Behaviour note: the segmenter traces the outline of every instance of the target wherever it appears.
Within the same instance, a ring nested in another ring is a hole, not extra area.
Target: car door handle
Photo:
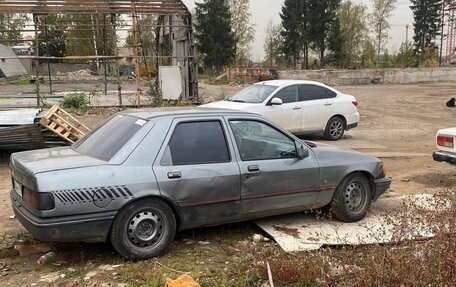
[[[260,169],[258,165],[252,165],[248,166],[248,171],[251,172],[256,172],[260,171]]]
[[[332,106],[334,104],[330,103],[325,103],[324,106]]]
[[[292,108],[294,109],[292,110],[300,110],[302,108],[297,106]]]
[[[168,172],[167,175],[169,179],[177,179],[182,177],[182,173],[179,171],[170,171],[172,172]]]

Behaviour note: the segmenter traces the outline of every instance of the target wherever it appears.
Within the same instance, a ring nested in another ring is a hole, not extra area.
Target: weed
[[[149,85],[149,89],[146,94],[149,102],[149,105],[153,107],[160,107],[162,102],[162,96],[161,92],[159,88],[156,84],[151,81]]]
[[[9,78],[7,79],[7,83],[11,85],[23,86],[32,84],[31,79],[30,77],[26,76],[24,77],[15,77]]]
[[[66,279],[67,278],[73,278],[77,276],[78,276],[83,273],[83,269],[79,269],[67,268],[69,269],[61,270],[59,273],[64,275]]]
[[[84,110],[88,108],[89,106],[89,100],[87,94],[83,92],[75,92],[64,96],[64,97],[60,102],[60,106],[63,108],[69,109]]]

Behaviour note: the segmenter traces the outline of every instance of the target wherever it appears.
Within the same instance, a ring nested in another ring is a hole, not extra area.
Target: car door
[[[301,130],[302,122],[302,104],[299,100],[299,85],[293,85],[291,86],[285,87],[278,91],[271,99],[267,104],[265,108],[265,117],[274,123],[291,132],[298,132]],[[273,105],[270,103],[273,98],[278,98],[282,100],[282,105]]]
[[[326,92],[326,88],[316,85],[304,84],[299,86],[299,95],[302,102],[302,132],[316,132],[324,130],[328,121],[334,114],[335,106],[333,98],[329,98]]]
[[[214,222],[238,215],[240,206],[240,174],[238,165],[233,158],[233,146],[228,144],[226,133],[226,126],[221,117],[199,119],[185,118],[174,121],[153,167],[161,194],[170,199],[179,206],[183,216],[184,224],[200,224]]]
[[[299,207],[301,209],[310,208],[314,204],[318,194],[320,186],[319,164],[311,151],[306,159],[298,159],[297,150],[294,139],[269,124],[258,119],[245,119],[229,118],[228,121],[236,143],[241,174],[241,216],[254,213],[274,211]]]

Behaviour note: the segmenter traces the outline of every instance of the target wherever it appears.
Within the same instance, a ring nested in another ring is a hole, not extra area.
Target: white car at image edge
[[[272,80],[258,83],[248,86],[238,93],[229,99],[202,105],[202,107],[222,108],[246,111],[259,114],[280,126],[295,134],[307,134],[324,133],[326,139],[331,140],[339,140],[343,136],[345,131],[357,127],[360,117],[357,108],[358,103],[353,96],[344,94],[332,88],[321,83],[312,81],[290,80]]]
[[[450,164],[456,165],[456,127],[454,128],[442,129],[437,132],[436,141],[438,150],[433,153],[433,160],[440,162],[446,162]]]

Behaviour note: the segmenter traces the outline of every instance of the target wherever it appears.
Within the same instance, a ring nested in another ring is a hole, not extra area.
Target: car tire
[[[142,260],[151,258],[163,254],[170,246],[174,240],[176,232],[176,220],[172,210],[167,204],[160,200],[156,199],[147,199],[135,202],[127,206],[120,211],[113,222],[110,235],[111,242],[115,250],[122,256],[127,259],[134,260]]]
[[[327,124],[326,127],[324,135],[326,139],[332,141],[336,141],[342,138],[344,134],[346,127],[346,125],[345,120],[337,116],[330,119]]]
[[[348,176],[344,179],[342,181],[336,189],[334,196],[330,205],[330,211],[335,218],[341,221],[348,222],[356,222],[361,220],[366,216],[372,200],[372,188],[368,179],[363,174],[355,173]]]

